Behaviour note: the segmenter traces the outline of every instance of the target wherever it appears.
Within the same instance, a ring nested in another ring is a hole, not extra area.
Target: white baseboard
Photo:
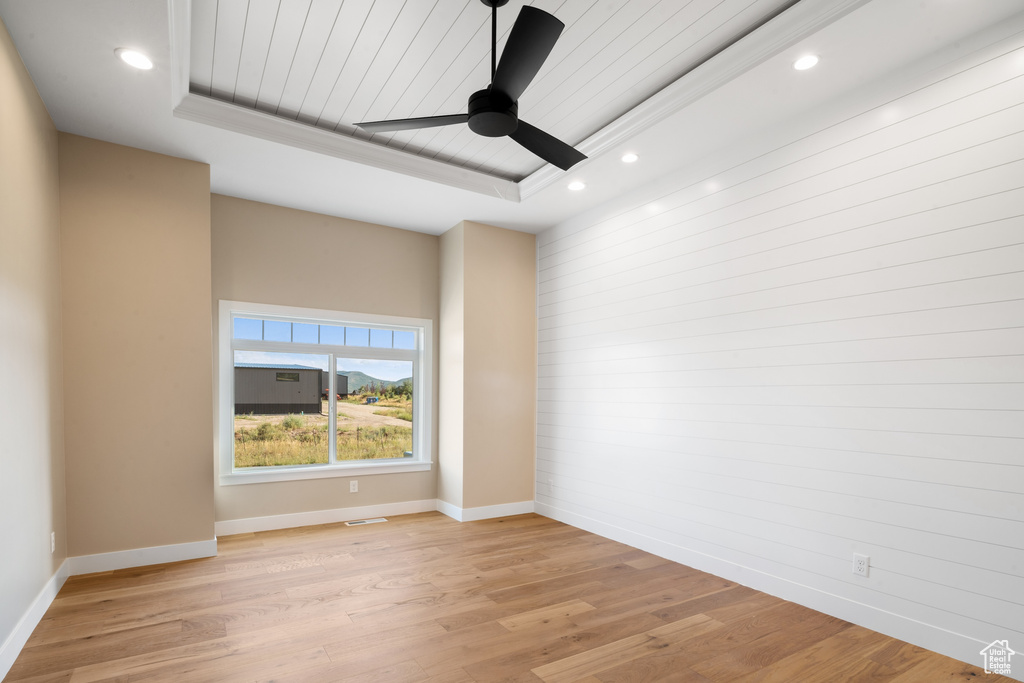
[[[452,504],[437,498],[436,503],[436,510],[457,521],[462,521],[462,509]]]
[[[217,556],[216,538],[209,540],[96,554],[67,558],[71,575],[77,575],[172,562]]]
[[[214,524],[217,537],[229,535],[341,522],[370,518],[438,511],[458,521],[474,521],[534,512],[534,500],[513,503],[464,509],[441,500],[428,499],[422,500],[357,507],[341,508],[270,516],[218,521]]]
[[[219,536],[290,528],[349,521],[377,517],[419,513],[438,510],[437,501],[433,499],[325,510],[219,521],[215,523],[215,534]]]
[[[439,499],[437,503],[437,510],[454,519],[461,522],[475,521],[531,513],[535,511],[535,505],[533,500],[511,503],[471,508],[460,508]]]
[[[4,678],[10,670],[25,644],[65,582],[69,575],[69,561],[65,560],[54,574],[46,583],[17,624],[14,629],[6,638],[0,648],[0,681]]]
[[[810,608],[881,633],[976,666],[982,666],[979,651],[987,644],[979,640],[811,587],[604,522],[538,501],[535,507],[539,514],[662,557]]]

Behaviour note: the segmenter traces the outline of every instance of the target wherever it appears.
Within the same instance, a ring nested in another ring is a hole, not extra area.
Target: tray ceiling
[[[507,138],[483,138],[460,126],[371,135],[351,125],[357,121],[464,113],[469,94],[489,84],[490,11],[478,0],[224,0],[191,3],[188,92],[338,135],[361,140],[516,183],[546,164]],[[567,25],[549,58],[518,104],[523,119],[570,144],[579,144],[796,2],[791,0],[574,0],[525,2],[512,0],[498,11],[499,52],[523,4],[533,4],[559,18]]]

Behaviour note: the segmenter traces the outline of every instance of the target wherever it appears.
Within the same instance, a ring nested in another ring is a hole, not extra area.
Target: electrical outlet
[[[356,493],[359,491],[358,482],[357,480],[351,480],[350,483],[350,493]]]
[[[866,577],[869,575],[870,559],[868,556],[854,553],[852,570],[855,575]]]
[[[51,532],[50,540],[51,554],[55,553],[56,541],[55,532]]]

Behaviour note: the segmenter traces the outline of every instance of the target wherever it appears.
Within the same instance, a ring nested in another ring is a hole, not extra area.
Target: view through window
[[[231,468],[233,472],[283,468],[330,466],[355,461],[418,461],[417,405],[422,329],[361,323],[346,324],[274,317],[231,314],[230,350],[232,361],[232,445]]]

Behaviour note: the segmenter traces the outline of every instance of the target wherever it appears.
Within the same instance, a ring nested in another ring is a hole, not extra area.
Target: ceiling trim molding
[[[756,66],[872,0],[802,0],[729,46],[577,145],[578,149],[589,157],[596,157],[705,96]],[[525,200],[565,176],[565,172],[550,165],[545,165],[522,180],[519,185],[521,199]],[[584,162],[573,171],[586,167]]]
[[[246,107],[190,92],[189,74],[191,13],[191,0],[169,0],[172,111],[175,117],[362,164],[514,202],[520,202],[519,186],[512,181],[362,140]]]
[[[191,0],[169,0],[168,5],[169,18],[170,44],[171,88],[172,110],[178,106],[189,92],[191,9]]]
[[[175,117],[217,127],[274,142],[447,185],[514,202],[520,201],[518,185],[514,182],[409,153],[342,135],[331,131],[193,93],[187,93],[173,111]]]

